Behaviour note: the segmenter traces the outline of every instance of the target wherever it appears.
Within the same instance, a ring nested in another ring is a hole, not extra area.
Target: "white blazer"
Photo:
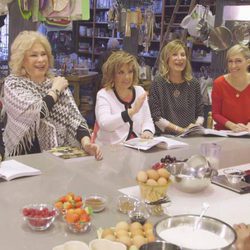
[[[106,90],[107,89],[102,89],[97,93],[97,97],[95,111],[96,118],[99,128],[95,142],[102,145],[109,144],[115,144],[120,143],[125,141],[129,133],[130,126],[129,122],[125,122],[122,117],[121,113],[126,110],[125,106],[116,96],[112,89]],[[146,130],[150,130],[154,135],[155,129],[151,115],[147,99],[146,99],[138,113],[132,116],[133,126],[133,132],[139,137],[142,132]],[[135,98],[131,106],[133,107],[137,98],[145,92],[141,86],[134,86],[135,92]]]

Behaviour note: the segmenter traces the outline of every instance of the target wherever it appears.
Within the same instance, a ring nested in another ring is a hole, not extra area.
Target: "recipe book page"
[[[26,165],[15,160],[7,160],[0,163],[0,178],[2,178],[8,181],[9,181],[15,178],[27,176],[32,176],[41,174],[41,171],[32,167]]]
[[[176,140],[161,136],[159,137],[154,137],[153,139],[149,139],[135,138],[128,140],[123,143],[123,145],[129,147],[142,150],[148,150],[153,147],[156,146],[160,148],[167,149],[179,148],[180,147],[186,146],[189,144]]]

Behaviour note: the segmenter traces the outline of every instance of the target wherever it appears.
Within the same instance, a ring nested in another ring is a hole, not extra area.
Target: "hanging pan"
[[[208,40],[208,44],[212,50],[217,51],[222,51],[227,49],[232,45],[233,37],[231,31],[227,28],[223,26],[218,26],[220,27],[212,28],[210,31],[209,37]]]
[[[249,43],[250,39],[250,25],[248,23],[244,22],[245,23],[236,23],[236,24],[233,29],[233,37],[236,42],[243,45],[247,45]]]

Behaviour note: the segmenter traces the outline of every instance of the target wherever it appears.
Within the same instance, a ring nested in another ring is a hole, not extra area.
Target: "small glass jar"
[[[143,202],[137,202],[135,207],[133,211],[132,209],[128,214],[131,221],[131,223],[136,222],[138,222],[143,225],[146,222],[150,215],[147,209],[147,208]]]
[[[121,212],[125,214],[126,214],[130,211],[134,210],[135,206],[136,206],[137,200],[131,197],[126,195],[121,195],[123,196],[119,196],[117,200],[117,209]]]

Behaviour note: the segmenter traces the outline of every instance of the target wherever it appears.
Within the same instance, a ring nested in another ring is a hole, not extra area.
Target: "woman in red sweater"
[[[250,49],[246,46],[236,44],[228,50],[227,55],[227,59],[228,69],[229,73],[219,77],[214,81],[212,92],[212,112],[213,118],[216,122],[215,129],[222,130],[222,129],[231,130],[235,132],[250,131],[250,73],[248,72],[248,68],[250,64]]]

